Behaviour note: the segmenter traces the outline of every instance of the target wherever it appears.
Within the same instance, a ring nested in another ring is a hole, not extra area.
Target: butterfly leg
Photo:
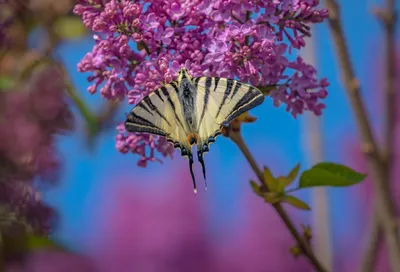
[[[195,178],[192,166],[193,164],[193,157],[192,152],[183,147],[182,147],[181,151],[181,155],[183,156],[187,156],[189,160],[189,167],[193,183],[194,189],[194,193],[197,193],[197,189],[196,185]]]

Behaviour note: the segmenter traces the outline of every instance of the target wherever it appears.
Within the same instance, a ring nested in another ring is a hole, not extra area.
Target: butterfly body
[[[192,78],[185,69],[181,69],[177,80],[155,90],[139,102],[128,115],[125,124],[126,130],[130,132],[145,132],[163,136],[177,148],[181,149],[181,155],[188,158],[195,192],[196,186],[194,175],[192,168],[193,161],[192,146],[197,145],[197,158],[202,166],[204,179],[206,178],[203,154],[209,151],[209,145],[214,142],[217,136],[221,134],[222,127],[241,114],[262,103],[264,99],[263,94],[255,87],[235,80],[216,77],[202,77]]]

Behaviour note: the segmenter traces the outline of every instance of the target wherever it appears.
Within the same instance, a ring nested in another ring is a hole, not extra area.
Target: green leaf
[[[50,239],[50,238],[42,236],[30,235],[27,238],[27,249],[29,250],[33,250],[45,248],[60,248],[60,246]]]
[[[87,34],[87,30],[86,28],[79,17],[75,17],[65,16],[58,19],[57,19],[53,26],[55,32],[61,37],[65,39],[77,39],[82,37]]]
[[[290,253],[296,258],[300,256],[302,253],[302,251],[300,247],[298,246],[292,246],[290,249]]]
[[[20,232],[12,234],[2,234],[3,249],[5,256],[13,256],[16,254],[22,254],[31,251],[43,249],[52,249],[66,251],[62,246],[54,242],[49,238],[45,236],[41,236],[35,235],[31,233],[18,231]]]
[[[277,187],[276,191],[279,192],[284,192],[285,186],[286,188],[285,184],[287,183],[287,178],[283,176],[281,176],[276,178],[276,187]]]
[[[250,184],[254,192],[259,196],[261,196],[262,195],[261,190],[258,184],[252,180],[250,180]]]
[[[283,198],[285,196],[281,193],[277,192],[266,192],[268,193],[264,193],[264,198],[265,202],[267,202],[273,204],[279,203]]]
[[[296,178],[300,169],[300,163],[298,163],[291,171],[287,177],[286,176],[284,187],[285,185],[285,188],[291,184],[293,183],[293,182]]]
[[[269,191],[273,192],[277,192],[278,190],[278,183],[276,179],[274,178],[272,174],[268,168],[269,167],[264,166],[264,182],[267,186]]]
[[[263,94],[264,95],[266,96],[270,94],[272,90],[274,90],[278,88],[280,86],[276,84],[272,84],[274,85],[258,86],[257,87]]]
[[[6,89],[9,89],[13,87],[15,83],[13,79],[12,81],[12,78],[5,76],[0,76],[0,90],[3,91]]]
[[[319,186],[333,186],[338,187],[349,186],[357,184],[361,182],[365,179],[367,175],[357,172],[350,168],[346,166],[339,164],[325,162],[323,163],[319,163],[314,166],[309,170],[303,172],[300,178],[299,188],[303,188]]]
[[[289,176],[281,176],[277,178],[276,177],[277,185],[277,189],[276,191],[280,192],[284,192],[286,187],[293,183],[293,182],[296,178],[300,168],[300,164],[297,164],[290,172],[288,175]]]
[[[289,195],[285,195],[282,199],[281,202],[283,202],[289,204],[294,207],[299,208],[297,209],[307,210],[311,210],[311,208],[306,203],[299,199],[293,196]]]

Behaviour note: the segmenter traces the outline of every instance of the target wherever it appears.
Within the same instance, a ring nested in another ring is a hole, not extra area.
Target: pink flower
[[[163,27],[158,25],[157,32],[154,37],[154,39],[161,42],[165,45],[169,45],[171,42],[171,37],[172,37],[174,33],[174,29],[169,27],[170,28],[163,29]]]
[[[141,22],[144,30],[152,30],[158,27],[161,24],[157,21],[157,17],[155,13],[151,13],[146,16],[141,16],[140,19]]]

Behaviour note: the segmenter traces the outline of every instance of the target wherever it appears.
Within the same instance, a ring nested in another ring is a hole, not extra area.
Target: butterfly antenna
[[[207,190],[206,174],[205,168],[205,164],[203,158],[203,152],[199,151],[198,152],[198,160],[201,164],[202,168],[202,170],[205,182],[205,189]]]
[[[193,166],[193,157],[191,153],[190,153],[188,157],[189,157],[189,166],[191,175],[193,182],[194,189],[194,193],[197,193],[196,183],[195,181],[195,177],[193,171],[192,164]]]

